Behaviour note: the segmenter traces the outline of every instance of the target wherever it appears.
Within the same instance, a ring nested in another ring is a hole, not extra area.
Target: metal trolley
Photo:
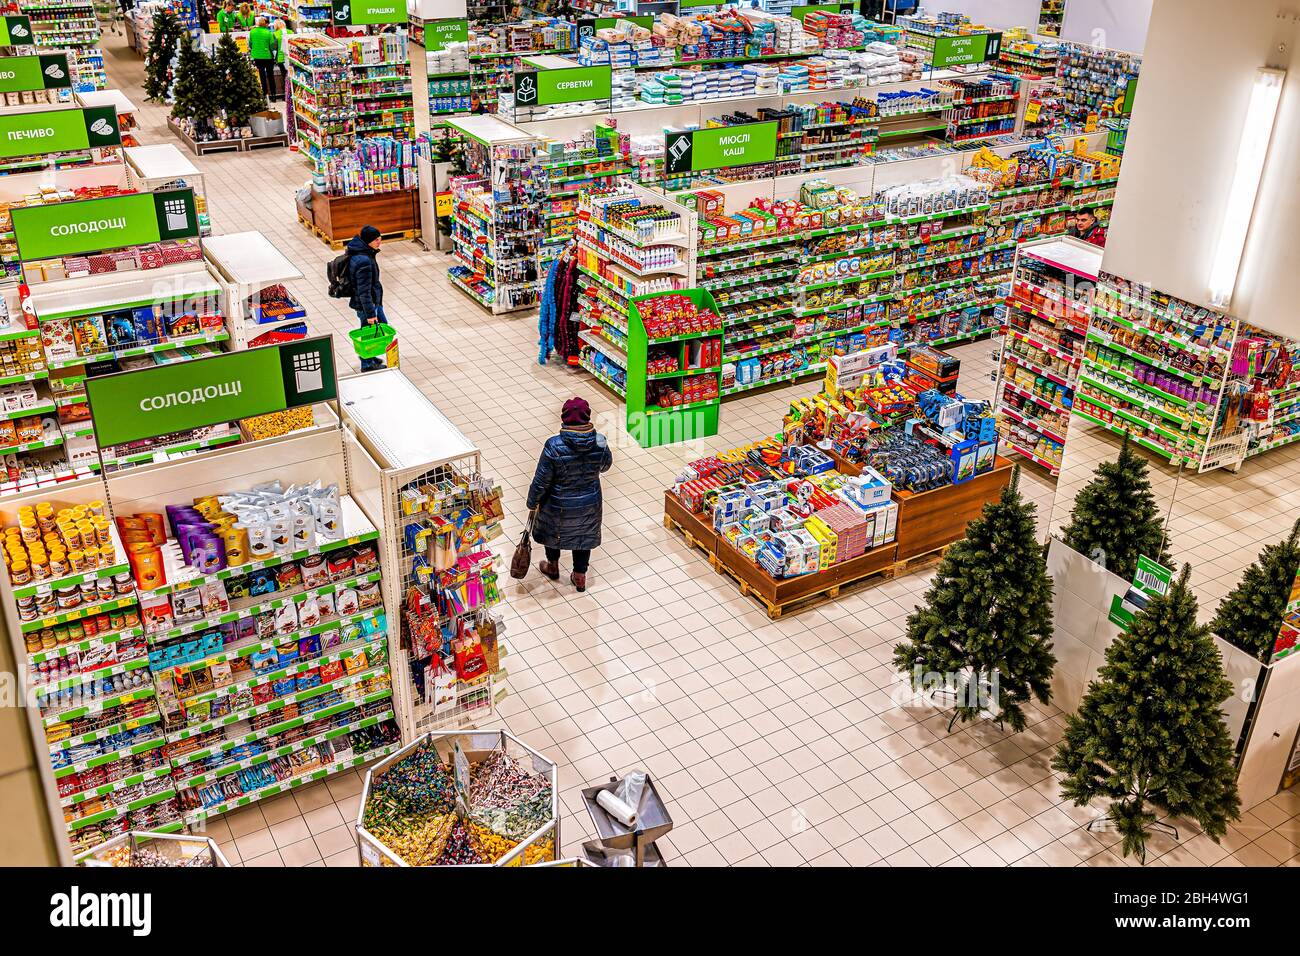
[[[530,762],[533,770],[548,777],[551,791],[551,818],[490,866],[521,866],[556,862],[560,845],[560,820],[557,765],[504,730],[455,733],[427,733],[371,768],[366,775],[356,822],[356,828],[360,866],[410,866],[364,826],[366,808],[371,798],[372,785],[397,763],[418,749],[435,749],[442,760],[451,765],[457,743],[471,764],[484,760],[494,751],[499,749],[524,762]]]

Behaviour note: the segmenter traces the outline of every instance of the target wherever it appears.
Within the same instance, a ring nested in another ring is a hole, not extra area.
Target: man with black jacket
[[[382,241],[379,230],[367,224],[346,246],[348,271],[353,291],[348,303],[355,311],[362,325],[387,322],[383,307],[383,291],[377,257]],[[362,372],[385,367],[383,358],[361,359]]]

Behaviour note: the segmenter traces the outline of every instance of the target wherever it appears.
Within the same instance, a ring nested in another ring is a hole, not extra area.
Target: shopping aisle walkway
[[[399,331],[403,369],[484,452],[485,470],[503,483],[515,536],[539,447],[558,427],[559,407],[573,393],[591,401],[599,427],[616,445],[615,466],[606,477],[605,545],[594,556],[590,588],[582,596],[535,575],[506,587],[510,687],[500,715],[511,730],[561,765],[564,852],[575,854],[591,829],[577,793],[585,785],[640,766],[656,777],[677,823],[664,850],[672,865],[964,865],[1121,865],[1112,837],[1080,829],[1093,813],[1061,804],[1049,763],[1064,722],[1055,708],[1032,708],[1030,730],[1010,737],[985,724],[947,734],[947,716],[917,703],[898,683],[888,661],[929,575],[893,580],[775,623],[661,525],[663,491],[685,461],[774,432],[791,398],[815,391],[814,382],[724,405],[722,434],[703,447],[629,448],[616,418],[618,404],[587,375],[536,363],[536,320],[487,315],[445,281],[446,256],[391,242],[381,252],[387,312]],[[312,329],[335,334],[342,369],[356,369],[345,335],[355,321],[342,303],[325,296],[324,265],[333,254],[295,221],[294,192],[309,176],[296,152],[271,150],[199,158],[216,233],[260,229],[317,283],[303,285]],[[356,865],[351,825],[356,813],[361,777],[349,773],[292,795],[253,805],[209,825],[231,861],[253,865]],[[1291,793],[1248,815],[1219,847],[1180,821],[1183,845],[1153,839],[1154,864],[1300,865],[1300,795]],[[141,106],[142,143],[172,142],[164,108],[144,104],[142,63],[120,37],[104,39],[110,80]],[[963,347],[962,389],[973,396],[991,393],[988,342]],[[1047,520],[1054,488],[1037,473],[1026,473],[1024,484]]]

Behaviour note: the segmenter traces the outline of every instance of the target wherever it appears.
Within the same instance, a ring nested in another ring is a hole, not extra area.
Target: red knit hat
[[[588,402],[579,397],[575,397],[565,402],[562,412],[562,423],[566,426],[575,426],[589,424],[591,419],[591,410]]]

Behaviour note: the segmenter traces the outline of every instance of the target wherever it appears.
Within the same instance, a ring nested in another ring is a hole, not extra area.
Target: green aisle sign
[[[138,370],[87,378],[85,386],[97,440],[101,448],[335,399],[337,395],[331,337],[325,336]]]
[[[444,19],[429,22],[424,25],[424,45],[427,52],[436,52],[444,49],[451,43],[467,43],[469,38],[468,20],[464,19]]]
[[[612,92],[612,69],[609,65],[581,67],[517,71],[514,76],[514,94],[516,106],[541,106],[611,99]]]
[[[39,154],[65,152],[89,148],[120,145],[121,140],[115,108],[110,106],[82,109],[52,110],[41,112],[0,115],[0,159]]]
[[[763,122],[676,132],[671,131],[666,134],[666,172],[676,174],[768,162],[775,160],[778,131],[776,121]]]
[[[0,46],[17,46],[30,45],[34,43],[30,19],[26,16],[11,15],[0,17]]]
[[[1000,56],[1002,33],[990,33],[936,38],[934,46],[932,68],[941,69],[957,66],[973,65],[996,59]]]
[[[183,189],[125,195],[12,208],[11,216],[20,258],[24,261],[81,254],[172,239],[195,237],[199,233],[192,189]]]
[[[409,20],[404,0],[331,0],[331,22],[337,25],[366,25],[403,24]]]
[[[71,84],[70,70],[66,54],[43,54],[34,56],[0,57],[0,93],[21,92],[49,89],[68,88]]]

